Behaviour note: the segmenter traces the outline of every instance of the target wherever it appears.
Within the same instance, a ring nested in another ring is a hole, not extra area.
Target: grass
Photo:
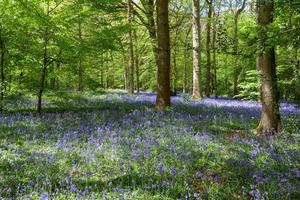
[[[154,111],[154,95],[145,93],[141,95],[129,96],[121,92],[100,92],[62,93],[48,93],[45,98],[44,113],[40,116],[34,112],[35,100],[31,95],[20,98],[11,98],[7,105],[8,110],[0,118],[0,199],[167,199],[300,199],[300,145],[299,141],[300,111],[291,105],[282,105],[282,117],[284,132],[267,140],[257,138],[253,132],[259,120],[259,105],[253,102],[218,99],[205,99],[199,102],[192,102],[187,95],[172,98],[173,105],[166,114]]]

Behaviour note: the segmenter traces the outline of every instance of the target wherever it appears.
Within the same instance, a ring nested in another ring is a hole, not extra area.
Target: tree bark
[[[47,72],[48,62],[48,54],[49,36],[49,28],[48,23],[45,28],[43,40],[44,44],[43,60],[43,64],[41,69],[41,73],[39,90],[37,96],[38,98],[37,111],[40,115],[42,111],[42,96],[44,91],[45,85],[46,76]],[[47,17],[49,17],[50,11],[50,6],[48,1],[47,8]]]
[[[101,88],[102,88],[106,87],[104,85],[104,56],[102,51],[101,56],[101,60],[100,58],[101,65],[100,74],[101,72],[100,76],[100,80]]]
[[[219,17],[219,10],[217,14],[214,10],[213,19],[213,30],[212,41],[213,57],[213,75],[213,85],[212,83],[214,93],[216,97],[218,95],[217,92],[217,61],[216,48],[217,32],[217,24]]]
[[[257,12],[258,34],[259,40],[258,47],[258,64],[260,69],[261,83],[261,94],[262,110],[260,123],[258,127],[258,132],[263,135],[267,135],[274,134],[274,132],[280,131],[281,127],[279,108],[279,95],[277,83],[276,69],[275,56],[275,49],[273,44],[269,44],[268,37],[268,26],[273,23],[274,4],[273,0],[257,0]]]
[[[4,98],[5,86],[5,82],[4,65],[5,49],[5,45],[4,40],[0,31],[0,52],[1,50],[0,57],[0,113],[2,113],[4,108]]]
[[[157,89],[156,110],[162,111],[168,106],[170,106],[170,43],[169,22],[168,9],[169,5],[169,1],[156,1],[157,13],[157,18],[158,40],[158,66],[157,79],[158,83],[157,85]]]
[[[139,60],[139,51],[138,46],[137,35],[136,31],[133,32],[134,40],[134,55],[135,53],[134,58],[135,68],[136,84],[135,82],[136,88],[136,92],[139,93],[140,91],[140,80],[139,63],[140,65]]]
[[[201,37],[200,31],[201,33],[200,24],[200,9],[199,0],[193,0],[193,15],[192,19],[193,45],[193,88],[192,99],[198,100],[197,99],[202,99],[201,82],[201,51],[200,47]]]
[[[206,0],[207,3],[209,8],[208,9],[208,15],[206,28],[207,30],[206,48],[207,62],[206,79],[206,85],[205,94],[208,98],[210,96],[211,92],[211,24],[212,14],[213,6],[212,4],[213,0]]]
[[[133,39],[133,34],[131,28],[130,29],[128,35],[128,42],[129,40],[128,49],[128,89],[127,87],[129,95],[134,93],[134,56]],[[128,23],[131,25],[133,21],[132,0],[128,0]]]
[[[189,28],[186,33],[185,38],[184,56],[184,64],[183,81],[183,93],[186,93],[187,91],[187,76],[188,62],[187,64],[188,60],[189,47],[189,43],[188,41],[189,39],[189,35],[191,31],[191,28]]]
[[[81,16],[79,16],[78,27],[78,37],[80,45],[79,54],[79,67],[78,74],[79,78],[78,87],[78,91],[83,91],[83,76],[84,70],[82,54],[83,43],[82,32],[82,27]]]
[[[177,82],[177,58],[178,48],[178,44],[176,42],[178,39],[179,35],[179,31],[180,30],[176,29],[174,35],[173,53],[172,58],[172,65],[171,69],[172,79],[172,92],[170,92],[176,94]]]
[[[300,106],[300,88],[299,90],[300,86],[300,61],[298,57],[298,49],[295,49],[295,70],[294,74],[295,74],[294,76],[296,77],[295,84],[295,101],[297,104],[299,108]]]
[[[234,86],[233,92],[234,96],[238,94],[238,84],[239,68],[238,64],[239,65],[238,40],[238,19],[240,15],[243,11],[245,8],[246,4],[246,0],[243,0],[242,6],[238,9],[234,16],[234,57],[235,55],[234,64],[234,71],[233,76],[234,74],[233,80],[234,84],[233,88]]]
[[[56,82],[55,90],[56,89],[57,90],[59,90],[60,86],[60,83],[59,76],[56,76],[56,80],[55,78]],[[57,61],[56,66],[57,71],[60,71],[61,65],[61,64],[62,63],[58,62]]]
[[[42,68],[41,70],[40,85],[38,93],[38,101],[37,110],[40,115],[42,111],[42,97],[44,90],[45,86],[45,82],[47,70],[48,62],[48,49],[49,37],[48,35],[49,29],[48,25],[45,29],[44,41],[44,45],[43,62]]]

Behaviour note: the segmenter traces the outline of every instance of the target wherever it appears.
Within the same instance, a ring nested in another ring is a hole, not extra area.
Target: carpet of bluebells
[[[129,96],[121,92],[101,92],[72,93],[62,92],[46,94],[43,113],[40,117],[34,110],[36,102],[33,97],[20,95],[8,100],[6,113],[0,116],[0,199],[130,199],[135,200],[170,199],[258,199],[300,199],[300,110],[294,104],[282,103],[281,108],[283,132],[268,139],[256,137],[255,130],[259,120],[261,105],[256,102],[245,101],[222,98],[209,98],[193,102],[188,95],[180,95],[172,98],[173,106],[164,113],[156,112],[154,108],[155,94],[143,93],[139,95]]]

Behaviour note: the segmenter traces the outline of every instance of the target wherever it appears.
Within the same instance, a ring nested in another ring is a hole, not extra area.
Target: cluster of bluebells
[[[0,197],[30,198],[51,199],[55,197],[71,196],[75,199],[125,199],[139,195],[139,191],[150,191],[150,194],[159,194],[161,199],[199,199],[211,197],[209,189],[201,190],[194,184],[209,188],[214,184],[221,188],[227,174],[235,174],[238,169],[225,166],[237,166],[246,171],[245,176],[249,177],[249,183],[242,180],[233,180],[243,182],[242,195],[257,199],[267,198],[271,191],[264,191],[263,185],[284,183],[288,186],[275,191],[276,195],[288,194],[292,195],[299,189],[299,178],[300,170],[297,166],[300,147],[281,149],[280,145],[285,142],[292,144],[299,142],[299,137],[280,138],[281,143],[266,144],[250,136],[245,138],[240,137],[230,140],[231,129],[236,126],[248,134],[252,126],[257,123],[261,108],[259,103],[226,99],[206,99],[194,102],[185,96],[177,96],[172,98],[173,107],[169,112],[161,113],[154,110],[155,95],[150,93],[132,96],[121,93],[106,94],[105,98],[95,96],[89,100],[77,99],[68,103],[75,105],[82,105],[82,101],[88,106],[95,106],[94,111],[88,111],[83,108],[80,112],[60,112],[44,113],[41,117],[31,112],[7,114],[0,117],[0,129],[6,137],[0,137],[0,170]],[[284,122],[298,135],[300,111],[292,104],[283,103],[281,107]],[[217,170],[216,166],[222,166],[223,174]],[[54,102],[45,105],[55,106]],[[274,169],[267,167],[272,164]],[[238,187],[235,192],[240,192]]]

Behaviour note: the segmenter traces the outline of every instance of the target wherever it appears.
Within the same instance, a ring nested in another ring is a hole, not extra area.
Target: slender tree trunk
[[[80,43],[79,56],[79,69],[78,73],[79,78],[78,87],[78,91],[83,91],[83,76],[84,70],[82,54],[83,43],[82,32],[82,26],[81,15],[79,16],[78,27],[78,38]]]
[[[243,0],[243,2],[241,8],[238,9],[234,16],[234,54],[235,58],[234,60],[234,64],[233,83],[234,81],[233,90],[233,94],[234,96],[238,94],[238,86],[239,68],[239,60],[238,43],[238,20],[240,15],[243,11],[245,9],[246,1],[247,0]]]
[[[172,91],[175,95],[176,91],[176,84],[177,74],[176,69],[177,65],[176,67],[177,63],[176,57],[177,55],[177,49],[175,45],[173,55],[173,60],[172,58],[173,62],[172,78]]]
[[[106,78],[105,85],[105,89],[109,89],[110,85],[109,87],[109,79],[110,75],[109,70],[108,61],[109,57],[108,59],[108,55],[106,52],[105,56],[106,54],[105,65],[105,72]],[[126,88],[126,83],[125,85]],[[126,80],[124,81],[126,82]]]
[[[187,80],[188,60],[189,46],[188,44],[189,36],[191,29],[190,27],[187,31],[185,38],[185,42],[184,55],[184,64],[183,81],[183,93],[186,93],[187,91]]]
[[[55,90],[56,80],[55,73],[55,69],[54,62],[51,66],[50,71],[51,76],[52,74],[50,81],[50,86],[52,90]]]
[[[110,50],[110,54],[111,68],[114,73],[114,66],[115,68],[114,59],[113,52],[111,51]],[[111,84],[112,89],[115,89],[115,75],[113,72],[110,76]]]
[[[211,26],[212,12],[213,8],[212,3],[213,0],[206,0],[207,3],[209,7],[208,11],[207,26],[206,25],[207,33],[206,46],[207,62],[206,79],[206,88],[205,93],[207,97],[209,97],[211,93]]]
[[[225,91],[228,95],[229,97],[228,81],[229,83],[228,78],[228,74],[226,73],[228,70],[228,66],[227,68],[228,64],[228,56],[225,56],[225,62],[224,60],[225,64],[225,68],[224,66],[225,70],[225,78],[224,83],[225,87]]]
[[[48,48],[49,38],[48,34],[49,30],[48,25],[45,30],[44,42],[44,46],[43,63],[41,71],[40,84],[40,85],[38,93],[38,101],[37,110],[40,115],[42,111],[42,96],[44,91],[45,85],[46,76],[47,72],[48,62]]]
[[[187,59],[188,55],[186,54],[188,54],[187,47],[185,47],[184,54],[184,65],[183,80],[183,93],[186,93],[187,91]]]
[[[128,91],[129,85],[129,81],[128,79],[129,75],[127,74],[129,74],[128,70],[129,72],[128,67],[128,62],[126,65],[127,56],[125,54],[127,53],[123,52],[123,57],[124,73],[123,77],[124,75],[124,89]]]
[[[279,95],[277,83],[276,69],[275,58],[275,48],[272,44],[268,44],[267,33],[267,26],[273,23],[274,4],[273,0],[269,0],[265,1],[257,0],[257,22],[259,26],[258,31],[259,42],[258,46],[259,50],[258,55],[258,64],[260,69],[261,81],[261,92],[262,110],[260,123],[258,127],[258,132],[262,134],[267,135],[271,134],[275,132],[280,131],[281,127],[279,108]]]
[[[102,52],[101,55],[101,62],[100,60],[101,64],[101,68],[100,71],[101,75],[100,76],[100,83],[102,88],[104,88],[104,57]]]
[[[300,107],[300,88],[299,90],[300,86],[300,61],[298,57],[298,49],[296,49],[295,52],[295,62],[296,68],[295,73],[295,77],[298,77],[296,78],[295,91],[295,99],[298,106]]]
[[[201,56],[200,41],[201,43],[201,36],[200,31],[201,33],[200,24],[200,11],[199,0],[193,0],[193,15],[192,20],[193,40],[193,89],[192,98],[196,100],[202,98],[201,83]]]
[[[59,76],[56,76],[56,84],[55,89],[58,90],[59,90],[60,86],[60,83]],[[60,71],[61,63],[59,62],[56,63],[56,68],[58,72]]]
[[[134,55],[135,71],[136,81],[135,86],[136,84],[136,90],[138,94],[140,91],[140,79],[139,74],[140,76],[139,67],[139,55],[138,44],[137,35],[136,31],[133,32],[134,44],[135,44],[134,47],[134,51],[135,57]]]
[[[134,55],[133,38],[133,34],[131,29],[130,28],[128,35],[129,44],[128,53],[128,92],[129,94],[133,94],[134,92]],[[133,15],[132,0],[128,0],[128,20],[129,24],[132,24],[133,20]]]
[[[42,98],[45,86],[45,82],[47,73],[48,61],[48,53],[49,35],[49,26],[47,25],[44,32],[44,36],[43,40],[44,44],[43,63],[41,70],[40,85],[38,93],[38,98],[37,111],[40,115],[42,111]],[[47,17],[49,17],[50,11],[50,6],[48,1],[47,8]]]
[[[0,31],[0,34],[0,65],[0,113],[2,113],[4,108],[4,99],[5,85],[5,81],[4,68],[5,46],[3,38]]]
[[[217,68],[216,47],[217,27],[217,23],[219,16],[219,10],[217,14],[216,14],[214,10],[213,25],[213,32],[212,41],[213,57],[213,82],[212,86],[213,84],[213,90],[216,97],[217,95]]]
[[[170,43],[169,22],[168,9],[169,5],[169,1],[156,1],[157,11],[157,16],[158,38],[158,61],[159,61],[157,77],[158,84],[157,85],[157,93],[156,106],[157,110],[162,111],[168,106],[170,105]]]
[[[235,15],[234,20],[234,58],[235,56],[234,60],[233,81],[233,94],[234,96],[238,94],[238,62],[238,30],[238,17],[239,16]]]
[[[176,94],[174,93],[176,93],[177,73],[177,61],[176,57],[177,59],[178,46],[176,42],[178,40],[179,32],[178,34],[179,30],[177,29],[176,28],[174,35],[175,33],[174,40],[173,50],[172,65],[171,69],[172,73],[172,93]]]

